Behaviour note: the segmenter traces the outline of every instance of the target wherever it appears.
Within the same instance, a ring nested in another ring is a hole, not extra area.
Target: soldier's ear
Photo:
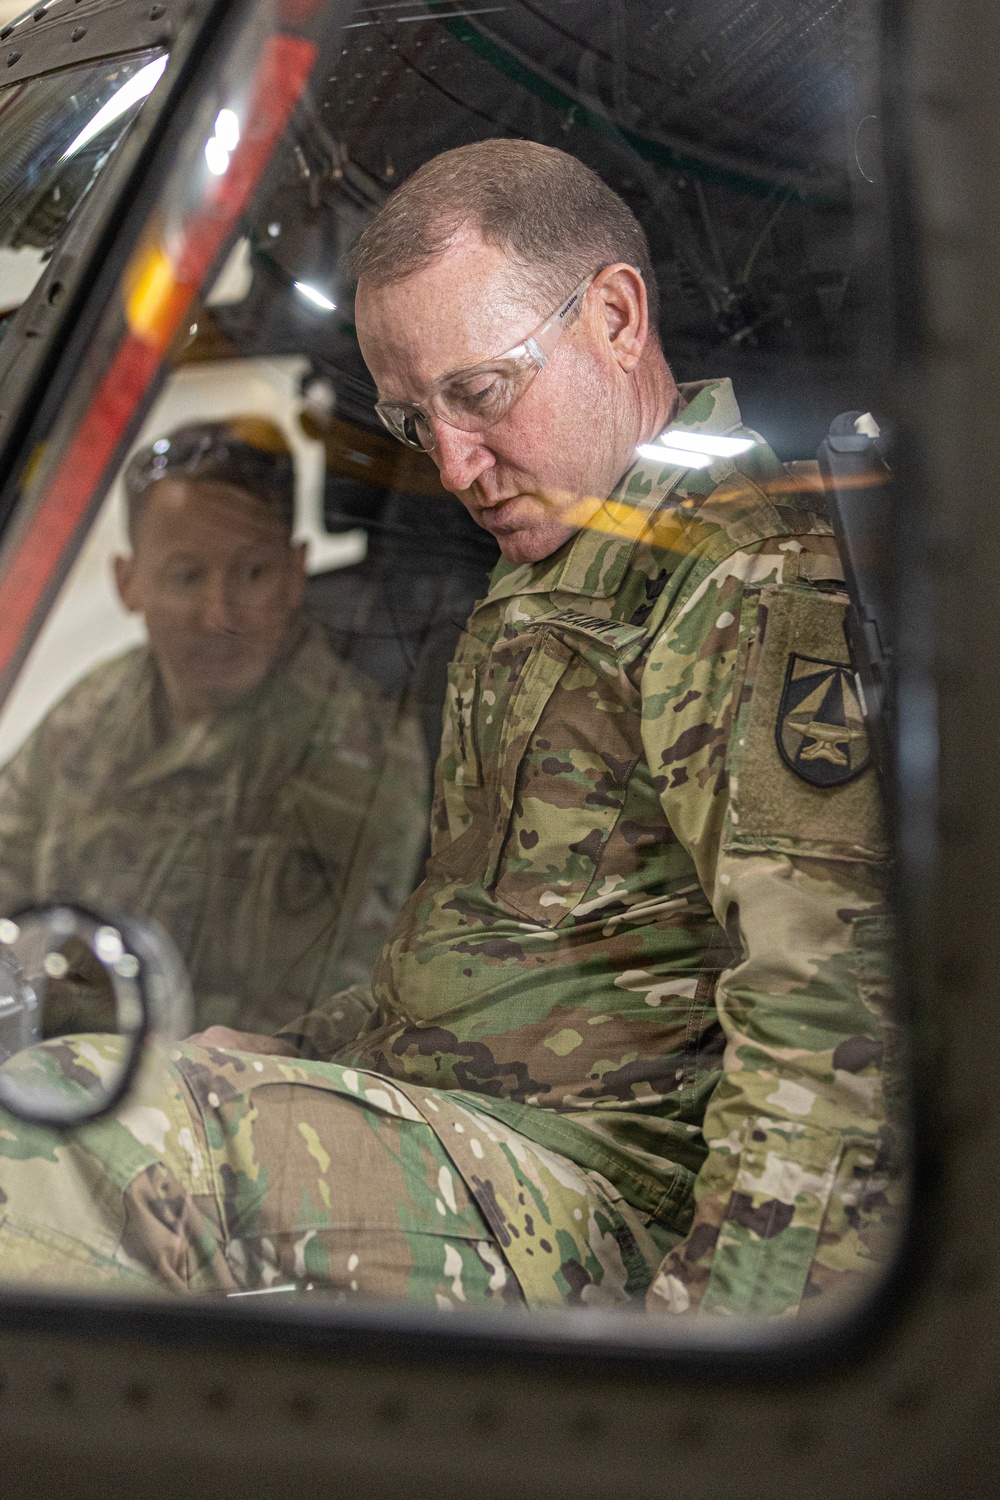
[[[648,300],[644,282],[640,273],[633,265],[617,263],[604,268],[594,280],[593,287],[601,308],[612,353],[620,368],[630,374],[638,362],[648,338]]]
[[[136,597],[134,576],[135,572],[135,559],[131,556],[116,556],[113,560],[113,568],[116,587],[119,598],[126,609],[133,613],[141,612],[139,603]]]

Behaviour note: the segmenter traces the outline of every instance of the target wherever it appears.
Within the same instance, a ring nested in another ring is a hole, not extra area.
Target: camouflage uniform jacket
[[[154,916],[172,935],[190,969],[199,1028],[216,1022],[267,1033],[338,987],[370,976],[373,960],[412,884],[427,829],[426,771],[417,728],[380,699],[373,685],[333,656],[318,626],[302,621],[293,626],[288,646],[262,683],[233,709],[174,733],[158,733],[160,683],[151,653],[143,646],[101,665],[76,685],[47,716],[0,774],[0,904],[7,911],[58,894],[109,912],[118,905]]]
[[[777,1314],[871,1266],[883,1201],[880,1152],[886,1137],[879,1066],[884,958],[885,852],[878,797],[845,644],[842,576],[826,512],[758,438],[748,454],[700,469],[639,461],[588,525],[552,557],[532,565],[499,564],[488,596],[477,605],[451,668],[427,877],[404,908],[374,973],[373,998],[306,1017],[297,1028],[317,1052],[409,1082],[465,1092],[464,1100],[604,1178],[678,1242],[654,1282],[650,1307]],[[748,437],[727,380],[681,388],[688,402],[673,427]],[[367,1010],[367,1033],[348,1045],[341,1024]]]

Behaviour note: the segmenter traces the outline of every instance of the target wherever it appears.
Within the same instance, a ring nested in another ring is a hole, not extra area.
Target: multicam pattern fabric
[[[413,881],[425,838],[428,781],[418,728],[381,699],[373,685],[333,657],[317,625],[301,621],[265,681],[233,710],[179,732],[160,732],[158,673],[148,651],[141,647],[95,669],[62,699],[0,774],[0,908],[5,911],[56,895],[111,912],[118,905],[153,916],[172,934],[192,976],[198,1027],[219,1023],[269,1033],[323,996],[370,975],[372,963]],[[86,969],[82,967],[62,999],[63,1029],[100,1030],[86,1019],[105,992],[99,983],[88,1008]]]
[[[758,439],[746,457],[697,470],[639,463],[564,549],[539,565],[500,566],[452,664],[427,878],[404,907],[367,988],[357,984],[284,1029],[320,1060],[299,1063],[179,1050],[161,1095],[188,1090],[181,1113],[151,1097],[143,1168],[122,1180],[137,1128],[106,1121],[100,1153],[74,1166],[77,1202],[88,1195],[127,1250],[135,1215],[182,1224],[184,1275],[155,1271],[167,1283],[223,1285],[220,1254],[243,1289],[285,1275],[302,1285],[337,1240],[345,1196],[369,1205],[367,1255],[392,1240],[404,1269],[372,1290],[448,1297],[444,1242],[418,1239],[432,1225],[452,1238],[466,1296],[481,1296],[494,1252],[529,1304],[646,1295],[652,1312],[793,1315],[818,1294],[863,1286],[886,1253],[902,1182],[882,1081],[883,1042],[893,1043],[887,1078],[899,1099],[898,1051],[887,1013],[886,854],[872,770],[834,786],[814,786],[784,763],[775,733],[791,655],[848,667],[839,564],[824,511]],[[48,1170],[47,1202],[58,1201],[68,1152],[84,1151],[85,1130],[69,1146],[13,1128],[0,1165],[8,1239],[36,1214],[35,1182]],[[693,431],[744,433],[726,381],[687,388],[679,425]],[[362,1116],[389,1145],[382,1169],[360,1148]],[[210,1158],[218,1187],[205,1197],[183,1162]],[[456,1197],[438,1209],[430,1197],[443,1164]],[[36,1157],[18,1178],[10,1154]],[[127,1251],[147,1276],[150,1254]]]
[[[805,1298],[871,1273],[891,1220],[887,1127],[879,1074],[883,1018],[865,1002],[872,924],[885,920],[886,852],[874,772],[826,788],[809,784],[783,762],[775,736],[788,663],[793,652],[849,667],[840,566],[825,509],[757,438],[747,456],[698,470],[640,462],[568,546],[539,565],[499,565],[489,595],[474,611],[452,666],[427,877],[406,905],[375,970],[363,1037],[354,1041],[322,1007],[293,1028],[320,1054],[368,1067],[398,1081],[472,1093],[479,1109],[615,1184],[626,1200],[684,1239],[659,1269],[649,1300],[652,1309],[794,1313]],[[746,435],[728,380],[681,388],[688,403],[674,425],[693,431]]]
[[[308,1291],[347,1301],[378,1297],[455,1308],[467,1303],[625,1305],[641,1297],[664,1246],[609,1184],[432,1090],[398,1086],[376,1075],[336,1066],[180,1045],[148,1055],[135,1096],[117,1115],[63,1137],[0,1117],[0,1259],[5,1280],[52,1286],[92,1285],[142,1292],[169,1290],[213,1294]],[[23,1077],[77,1096],[120,1056],[119,1038],[95,1035],[50,1041],[7,1064]],[[470,1192],[448,1148],[448,1142],[462,1143],[475,1164],[476,1197]],[[504,1247],[523,1239],[527,1274],[512,1276]]]

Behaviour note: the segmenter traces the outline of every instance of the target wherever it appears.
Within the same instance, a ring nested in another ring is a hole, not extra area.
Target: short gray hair
[[[453,236],[467,224],[476,228],[486,243],[503,249],[526,271],[526,279],[539,296],[555,303],[590,273],[617,261],[630,263],[640,271],[646,284],[652,329],[658,317],[658,296],[646,234],[630,208],[597,174],[569,153],[531,141],[508,139],[490,139],[447,151],[429,160],[395,190],[346,257],[352,276],[382,287],[403,279],[442,253]]]

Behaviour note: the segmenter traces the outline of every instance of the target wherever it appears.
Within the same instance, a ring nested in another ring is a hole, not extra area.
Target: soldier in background
[[[93,1281],[221,1292],[288,1285],[455,1305],[493,1299],[541,1305],[641,1303],[660,1314],[794,1315],[816,1299],[863,1290],[884,1260],[901,1185],[885,1101],[887,858],[879,802],[845,644],[843,578],[827,515],[742,420],[728,380],[677,387],[655,335],[655,292],[644,234],[625,204],[572,156],[509,139],[452,150],[425,165],[388,200],[355,249],[357,333],[390,431],[431,451],[445,485],[499,541],[504,556],[452,662],[427,876],[402,910],[368,988],[335,997],[268,1039],[215,1027],[162,1060],[145,1096],[170,1124],[151,1146],[124,1110],[97,1143],[69,1145],[55,1164],[0,1141],[0,1175],[12,1227],[5,1248],[7,1274],[63,1281]],[[91,1182],[96,1158],[122,1191],[70,1224],[62,1205],[72,1182]],[[73,1241],[73,1264],[53,1231]]]
[[[292,543],[295,466],[281,432],[266,419],[246,418],[183,427],[135,454],[124,475],[131,554],[114,560],[120,600],[145,620],[149,643],[99,666],[65,695],[0,774],[0,900],[5,911],[59,895],[106,912],[118,906],[152,915],[170,932],[189,968],[200,1026],[223,1022],[270,1033],[329,993],[366,978],[394,916],[412,885],[426,827],[425,775],[418,734],[366,680],[331,654],[319,627],[302,614],[306,546]],[[49,1031],[97,1030],[107,984],[85,953],[73,952],[71,971],[45,1009]]]

